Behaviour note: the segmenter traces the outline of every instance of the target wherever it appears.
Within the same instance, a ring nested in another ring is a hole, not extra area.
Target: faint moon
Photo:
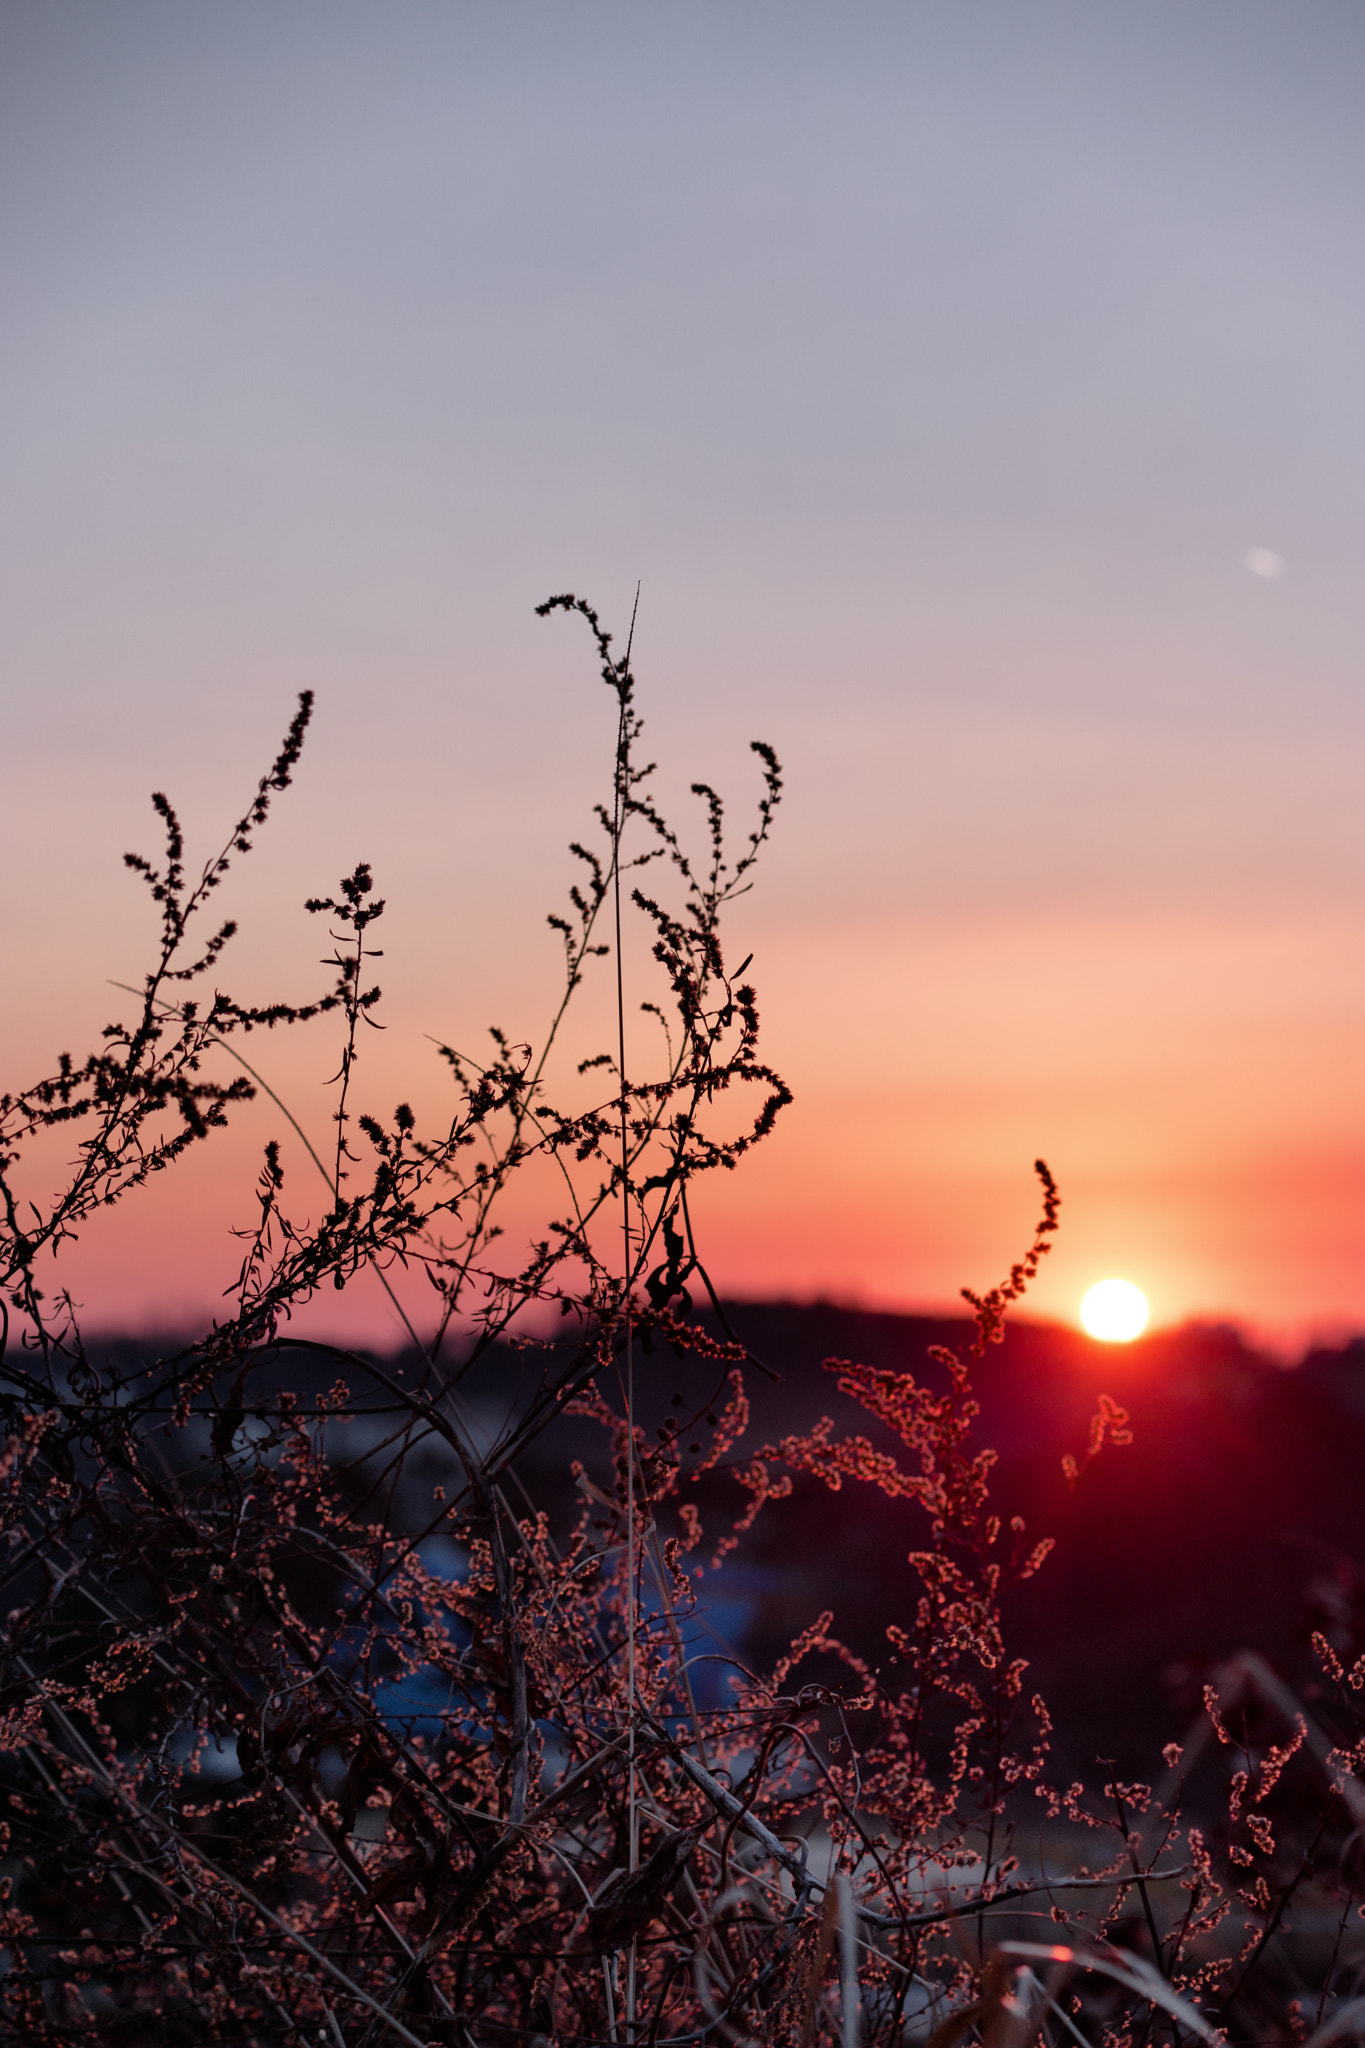
[[[1080,1316],[1084,1329],[1094,1338],[1107,1342],[1130,1342],[1140,1335],[1147,1323],[1149,1312],[1147,1300],[1139,1288],[1127,1281],[1116,1277],[1099,1282],[1088,1290],[1081,1303]]]
[[[1271,550],[1261,546],[1252,546],[1247,549],[1243,559],[1246,570],[1262,580],[1280,580],[1286,573],[1288,565],[1284,558]]]

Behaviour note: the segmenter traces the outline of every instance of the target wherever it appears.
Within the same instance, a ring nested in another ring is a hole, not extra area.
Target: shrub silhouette
[[[376,1009],[370,931],[385,909],[366,863],[308,906],[334,933],[334,986],[307,1001],[244,1007],[210,986],[234,926],[197,937],[234,859],[245,856],[297,766],[312,706],[306,693],[273,766],[215,858],[191,880],[177,812],[158,794],[164,855],[127,857],[160,912],[160,943],[129,1023],[110,1024],[97,1051],[1,1103],[5,1591],[0,1750],[6,1792],[0,2038],[14,2043],[649,2043],[1025,2043],[1347,2039],[1365,2031],[1355,1910],[1365,1661],[1349,1615],[1317,1638],[1328,1690],[1311,1721],[1269,1666],[1249,1656],[1227,1671],[1193,1737],[1166,1750],[1161,1785],[1051,1782],[1048,1712],[1002,1635],[1001,1596],[1044,1566],[1050,1541],[992,1503],[992,1453],[976,1443],[973,1373],[1048,1249],[1059,1201],[1046,1166],[1036,1240],[1000,1287],[974,1295],[972,1343],[931,1352],[927,1378],[829,1361],[879,1436],[839,1436],[830,1422],[751,1448],[745,1374],[770,1372],[729,1329],[692,1233],[690,1183],[737,1166],[791,1099],[760,1053],[757,994],[724,952],[724,913],[750,882],[782,791],[777,758],[760,742],[758,812],[736,857],[717,792],[700,783],[703,852],[695,857],[652,799],[631,670],[588,605],[564,595],[541,607],[585,620],[617,715],[612,781],[562,914],[563,994],[537,1051],[496,1031],[485,1062],[444,1047],[454,1109],[432,1133],[401,1103],[386,1122],[354,1108],[359,1030]],[[255,1089],[243,1039],[330,1012],[340,1025],[334,1147],[313,1157],[327,1204],[312,1223],[291,1202],[278,1141],[267,1146],[229,1311],[195,1342],[154,1360],[87,1351],[70,1298],[39,1283],[85,1222],[209,1137]],[[900,1501],[921,1591],[914,1611],[890,1616],[879,1670],[845,1648],[822,1612],[766,1673],[698,1645],[699,1598],[749,1528],[804,1476]],[[319,1289],[398,1262],[430,1281],[434,1320],[396,1360],[295,1335],[290,1316]],[[599,958],[616,974],[617,1042],[552,1089],[565,1017]],[[622,921],[635,915],[651,935],[657,1065],[627,1069]],[[498,1233],[507,1190],[537,1160],[558,1174],[559,1212],[520,1257]],[[556,1458],[566,1415],[601,1426],[601,1456],[572,1465],[574,1510],[553,1515],[524,1478]],[[70,1129],[75,1164],[46,1207],[21,1184],[29,1141]],[[1104,1396],[1072,1481],[1128,1417]],[[205,1078],[224,1051],[244,1070],[225,1083]]]

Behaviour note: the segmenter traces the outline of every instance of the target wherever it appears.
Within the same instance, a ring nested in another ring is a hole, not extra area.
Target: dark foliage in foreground
[[[1002,1285],[977,1298],[968,1337],[915,1364],[828,1360],[847,1415],[755,1430],[746,1386],[784,1363],[748,1350],[715,1303],[690,1227],[691,1181],[736,1166],[790,1098],[759,1055],[756,992],[725,964],[722,919],[766,840],[781,779],[764,745],[759,812],[739,858],[728,856],[721,799],[703,784],[703,854],[695,860],[651,799],[630,672],[586,605],[555,599],[589,623],[618,715],[614,781],[563,916],[564,998],[537,1052],[496,1033],[486,1062],[446,1050],[453,1106],[444,1127],[424,1134],[406,1104],[382,1121],[352,1103],[380,901],[365,863],[310,907],[334,932],[335,985],[307,1002],[239,1005],[210,985],[233,927],[196,942],[200,917],[296,769],[310,702],[222,851],[191,882],[178,817],[162,796],[163,859],[130,861],[152,891],[162,935],[130,1023],[1,1106],[5,1587],[0,1749],[5,1785],[0,2041],[29,2044],[650,2042],[961,2042],[1346,2039],[1361,2033],[1358,1832],[1365,1815],[1361,1601],[1347,1584],[1314,1638],[1322,1685],[1309,1713],[1269,1664],[1243,1655],[1209,1685],[1196,1737],[1137,1772],[1056,1773],[1049,1713],[1001,1619],[1046,1566],[1051,1535],[993,1496],[995,1454],[977,1443],[978,1381],[1056,1226],[1059,1198],[1044,1165],[1038,1236]],[[335,1141],[317,1221],[291,1201],[278,1144],[267,1147],[230,1313],[195,1342],[154,1360],[87,1353],[69,1303],[40,1283],[82,1223],[212,1134],[252,1086],[207,1078],[244,1035],[325,1013],[340,1024]],[[810,1500],[862,1503],[910,1565],[871,1654],[820,1610],[758,1671],[721,1656],[704,1634],[705,1602],[755,1522]],[[430,1281],[435,1325],[398,1363],[296,1337],[290,1314],[319,1288],[399,1266]],[[611,947],[622,1005],[616,1046],[555,1079],[562,1021],[588,969]],[[659,1057],[647,1079],[627,1070],[620,921],[633,913],[651,933]],[[508,1184],[537,1160],[557,1170],[559,1210],[520,1260],[505,1257],[496,1219]],[[45,1207],[22,1179],[28,1142],[69,1129],[75,1157],[65,1189]],[[1127,1440],[1127,1414],[1105,1395],[1065,1474],[1079,1488],[1106,1439]],[[565,1486],[536,1490],[569,1419],[596,1432]],[[1092,1623],[1084,1610],[1059,1618],[1083,1660]],[[559,1318],[557,1342],[525,1337],[527,1312]],[[497,1365],[498,1410],[477,1398]]]

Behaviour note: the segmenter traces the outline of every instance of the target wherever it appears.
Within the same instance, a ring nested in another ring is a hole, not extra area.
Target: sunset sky
[[[5,972],[0,979],[0,1087],[26,1083],[93,1040],[149,957],[154,923],[120,856],[157,845],[147,793],[168,790],[201,857],[215,848],[275,750],[301,687],[319,704],[300,774],[225,905],[244,925],[221,977],[241,997],[302,996],[326,982],[304,901],[368,858],[386,895],[385,1036],[365,1046],[363,1103],[441,1102],[432,1037],[473,1044],[492,1020],[533,1043],[556,990],[555,910],[608,775],[613,721],[583,633],[533,611],[552,591],[579,590],[624,633],[638,579],[640,704],[667,793],[705,775],[744,808],[756,792],[750,738],[772,742],[789,778],[772,851],[736,918],[735,958],[752,949],[770,1054],[797,1097],[767,1149],[700,1202],[715,1278],[731,1292],[927,1308],[997,1279],[1029,1239],[1040,1153],[1063,1187],[1063,1233],[1031,1303],[1070,1320],[1091,1282],[1118,1273],[1148,1292],[1156,1324],[1229,1317],[1280,1347],[1365,1324],[1365,873],[1361,837],[1365,658],[1365,16],[1356,0],[946,0],[815,6],[800,0],[227,0],[0,0],[0,440]],[[281,1119],[262,1103],[201,1157],[89,1231],[68,1272],[91,1325],[169,1324],[214,1302],[233,1272],[261,1148]],[[325,1136],[334,1045],[322,1028],[252,1050],[303,1123]],[[383,1341],[393,1319],[377,1288],[361,1286],[330,1325]]]

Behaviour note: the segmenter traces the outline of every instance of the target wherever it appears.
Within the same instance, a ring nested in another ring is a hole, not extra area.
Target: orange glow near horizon
[[[1284,1354],[1365,1326],[1360,1250],[1364,1141],[1354,1086],[1360,955],[1345,915],[1061,911],[1021,919],[971,907],[954,918],[871,907],[856,923],[812,914],[803,867],[802,783],[820,771],[800,744],[787,750],[797,794],[731,942],[735,956],[753,950],[765,1054],[792,1085],[796,1101],[738,1172],[698,1182],[691,1202],[712,1276],[723,1293],[933,1311],[960,1309],[959,1288],[992,1286],[1028,1245],[1039,1204],[1030,1162],[1044,1155],[1062,1188],[1061,1227],[1020,1312],[1065,1323],[1096,1272],[1140,1270],[1156,1328],[1192,1319],[1233,1321]],[[383,1033],[366,1035],[355,1082],[359,1104],[384,1116],[402,1098],[437,1123],[448,1100],[432,1037],[475,1048],[492,1018],[532,1044],[556,996],[558,962],[541,918],[571,866],[539,821],[532,849],[510,863],[528,800],[503,785],[504,825],[477,827],[510,856],[499,889],[451,904],[436,893],[423,837],[366,831],[386,894]],[[298,1213],[314,1212],[316,1169],[264,1097],[124,1207],[94,1220],[46,1288],[69,1283],[90,1328],[178,1327],[218,1311],[241,1254],[231,1231],[250,1222],[262,1144],[279,1136]],[[149,913],[109,848],[146,843],[144,775],[120,774],[121,818],[90,805],[100,839],[63,847],[71,867],[61,895],[22,907],[5,1037],[9,1084],[48,1070],[55,1048],[81,1049],[126,1004],[107,980],[137,981],[149,938]],[[351,851],[327,813],[336,768],[305,769],[223,898],[244,928],[225,958],[223,983],[253,998],[312,992],[319,934],[300,907]],[[294,1033],[255,1034],[244,1050],[324,1151],[336,1052],[323,1019]],[[401,1326],[376,1282],[312,1303],[305,1325],[379,1344],[400,1342]],[[603,980],[566,1064],[610,1037]],[[631,1002],[655,993],[646,947],[630,954]],[[551,826],[572,837],[581,792],[556,790]],[[544,1218],[523,1202],[506,1217],[510,1239],[538,1236]],[[632,1022],[632,1059],[648,1059],[652,1022]],[[426,1289],[398,1273],[394,1281],[419,1319]],[[64,1154],[51,1148],[46,1180],[55,1184]],[[161,760],[160,776],[177,790],[176,762]],[[558,650],[556,668],[573,671],[575,650]]]
[[[1236,1126],[1239,1107],[1275,1069],[1274,1048],[1255,1030],[1216,1074],[1196,1060],[1186,1073],[1164,1052],[1143,1075],[1136,1055],[1163,1042],[1160,1013],[1128,1019],[1113,1082],[1087,1069],[1102,1014],[1082,1010],[1065,1038],[1062,1015],[1020,1023],[1012,1008],[982,1030],[979,981],[998,971],[999,940],[977,931],[977,974],[924,930],[897,934],[897,953],[915,979],[933,983],[938,1019],[921,1003],[899,1077],[821,1040],[824,991],[836,1022],[841,982],[859,972],[825,938],[779,934],[754,961],[770,1056],[797,1096],[772,1136],[733,1173],[697,1183],[691,1207],[716,1286],[735,1298],[829,1299],[873,1308],[961,1311],[959,1288],[992,1286],[1027,1246],[1039,1206],[1030,1160],[1042,1152],[1062,1186],[1061,1228],[1019,1312],[1072,1324],[1075,1302],[1098,1271],[1140,1270],[1156,1328],[1192,1319],[1233,1321],[1289,1355],[1313,1338],[1365,1326],[1358,1260],[1358,1164],[1348,1144],[1306,1113],[1322,1076],[1284,1071],[1279,1095],[1261,1086],[1253,1143]],[[261,1145],[282,1137],[291,1203],[306,1217],[317,1207],[316,1171],[271,1104],[263,1099],[122,1208],[93,1220],[64,1269],[90,1326],[178,1328],[217,1309],[241,1254],[230,1232],[250,1222]],[[465,999],[466,1029],[403,984],[401,930],[392,930],[384,964],[397,999],[362,1048],[356,1099],[383,1114],[401,1097],[435,1123],[446,1099],[440,1065],[424,1033],[477,1044],[476,1014]],[[254,1037],[246,1051],[322,1149],[327,1139],[329,1043],[323,1022],[296,1035]],[[343,1297],[319,1297],[303,1326],[384,1345],[403,1333],[378,1284],[364,1278]],[[1083,981],[1095,936],[1083,928],[1065,946],[1055,934],[1038,952],[1060,1013]],[[551,980],[541,989],[503,984],[486,1006],[522,1038]],[[860,980],[871,1048],[891,1037],[900,998],[888,985],[885,1015],[872,968]],[[509,1239],[531,1238],[543,1218],[525,1201],[507,1215]],[[397,1272],[392,1278],[416,1319],[426,1312],[425,1287]],[[1198,1026],[1197,988],[1184,979],[1187,1029]],[[1049,1027],[1060,1041],[1043,1059]]]

